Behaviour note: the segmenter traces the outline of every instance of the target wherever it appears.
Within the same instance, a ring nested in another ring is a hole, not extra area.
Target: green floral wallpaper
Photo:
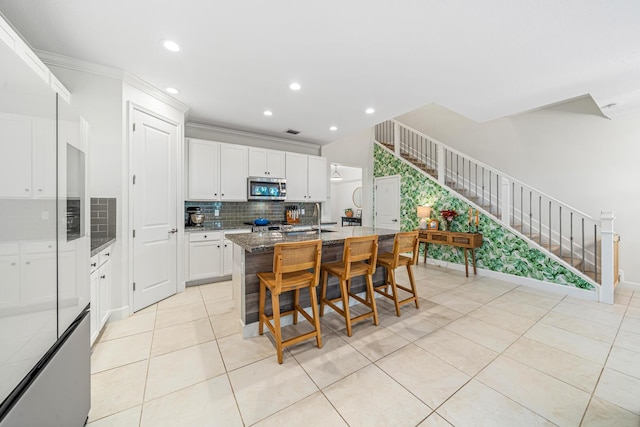
[[[483,246],[476,250],[477,267],[498,272],[537,279],[548,282],[590,290],[594,289],[593,285],[585,281],[539,250],[531,247],[523,240],[489,217],[480,213],[479,229],[483,236]],[[438,214],[440,210],[449,209],[457,211],[460,215],[452,221],[451,231],[468,232],[468,211],[471,206],[456,197],[455,193],[451,193],[412,167],[397,158],[386,149],[375,143],[374,154],[374,177],[380,177],[394,175],[401,175],[401,230],[412,230],[418,227],[419,219],[416,214],[416,206],[427,205],[432,206],[432,216],[442,221]],[[454,263],[465,264],[463,251],[448,246],[431,244],[427,255],[431,258]]]

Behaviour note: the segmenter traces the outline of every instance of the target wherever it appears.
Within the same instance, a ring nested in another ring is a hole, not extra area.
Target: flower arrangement
[[[443,219],[443,226],[445,230],[449,230],[451,226],[452,221],[458,216],[458,212],[454,210],[442,210],[441,209],[440,214]]]
[[[352,217],[353,215],[353,210],[350,208],[348,208],[344,210],[346,218],[347,217]]]

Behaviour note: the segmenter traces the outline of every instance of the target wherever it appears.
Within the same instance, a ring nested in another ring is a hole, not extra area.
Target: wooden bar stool
[[[373,275],[375,271],[378,246],[378,235],[345,238],[343,257],[342,261],[321,264],[323,274],[320,309],[320,316],[324,315],[324,305],[328,305],[344,317],[347,329],[347,335],[352,337],[352,323],[373,316],[374,324],[378,325],[378,316],[374,298]],[[351,279],[360,276],[365,276],[367,289],[366,301],[350,291]],[[326,292],[329,274],[336,276],[339,280],[341,296],[332,300],[326,299]],[[370,308],[370,312],[351,318],[349,307],[349,297],[352,297],[361,303]],[[342,309],[334,305],[337,301],[342,301]]]
[[[419,242],[418,231],[402,232],[396,234],[392,253],[383,253],[378,255],[377,262],[378,265],[386,268],[387,275],[386,284],[375,287],[375,291],[384,296],[394,301],[397,316],[400,316],[400,306],[407,303],[414,302],[416,307],[419,308],[419,303],[412,267],[417,263]],[[406,266],[409,278],[411,289],[401,285],[397,284],[395,277],[395,269],[401,266]],[[398,293],[398,288],[413,295],[403,300],[399,300]],[[412,257],[410,257],[400,254],[412,251]],[[387,292],[389,287],[391,287],[391,293]]]
[[[318,348],[322,348],[322,341],[318,313],[316,289],[320,274],[320,267],[322,244],[321,240],[286,243],[278,243],[274,247],[273,272],[262,272],[256,273],[260,280],[259,307],[259,334],[263,335],[263,328],[265,324],[273,334],[276,344],[278,359],[278,363],[283,364],[283,349],[287,347],[312,337],[316,338]],[[293,314],[293,323],[297,325],[298,313],[302,314],[314,327],[313,331],[283,341],[280,323],[281,316]],[[294,291],[293,309],[285,312],[280,313],[280,294],[289,291]],[[299,305],[299,292],[301,288],[309,289],[312,317]],[[265,315],[266,289],[271,292],[271,298],[273,315],[269,316]]]

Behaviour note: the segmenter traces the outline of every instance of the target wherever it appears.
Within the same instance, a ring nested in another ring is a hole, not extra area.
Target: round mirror
[[[357,187],[353,192],[352,199],[355,206],[355,207],[360,208],[362,207],[362,187]]]

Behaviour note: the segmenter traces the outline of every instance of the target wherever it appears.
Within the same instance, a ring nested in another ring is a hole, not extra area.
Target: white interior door
[[[387,177],[375,178],[375,204],[376,220],[375,227],[379,228],[395,230],[400,230],[400,176],[391,176]]]
[[[177,292],[177,209],[177,166],[176,162],[177,144],[177,126],[135,109],[133,113],[134,130],[133,135],[133,155],[132,164],[135,181],[132,185],[132,204],[134,237],[133,242],[133,274],[134,288],[133,303],[134,311],[144,308]]]

